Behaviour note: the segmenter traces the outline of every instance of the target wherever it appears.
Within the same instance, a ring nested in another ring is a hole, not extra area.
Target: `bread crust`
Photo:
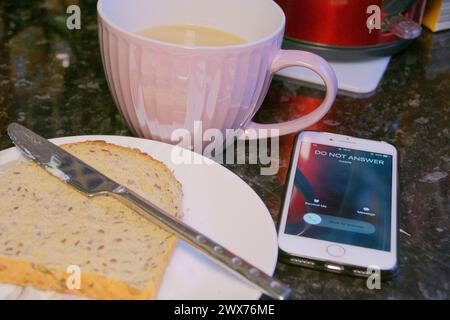
[[[177,243],[177,238],[172,234],[161,231],[157,233],[160,238],[164,235],[163,239],[156,239],[164,249],[156,258],[158,264],[150,269],[151,277],[146,284],[140,287],[116,277],[110,277],[103,274],[90,271],[81,273],[81,288],[74,290],[69,289],[66,282],[70,275],[67,270],[59,266],[36,263],[27,259],[23,259],[19,256],[12,256],[3,254],[1,244],[6,241],[5,234],[0,228],[0,282],[24,286],[30,285],[38,289],[48,290],[100,299],[155,299],[168,263]],[[110,144],[103,141],[85,141],[76,143],[62,145],[61,147],[77,155],[80,149],[84,151],[104,152],[106,157],[114,157],[123,155],[136,157],[155,168],[156,176],[160,175],[166,184],[170,185],[171,190],[161,190],[160,198],[167,197],[175,202],[168,205],[171,209],[171,214],[179,218],[181,217],[181,185],[176,179],[170,169],[161,162],[138,150]],[[5,175],[10,174],[22,166],[33,166],[33,170],[43,170],[33,163],[26,162],[8,169]],[[52,183],[60,184],[60,189],[71,188],[70,193],[77,197],[73,188],[64,184],[48,174],[48,179],[52,179]],[[12,189],[0,183],[0,201],[5,197],[11,196],[6,190]],[[108,202],[106,208],[122,205],[118,200],[110,198]],[[141,190],[141,196],[155,196],[148,190]],[[0,210],[0,226],[9,222],[1,222],[2,214]],[[130,243],[130,247],[143,245],[138,243],[134,244]],[[130,179],[129,172],[126,172],[127,179]],[[130,161],[134,163],[139,162],[132,159]],[[129,268],[133,268],[133,260]],[[56,246],[63,245],[55,242]],[[157,188],[151,192],[158,192]],[[153,224],[152,228],[159,228]],[[15,193],[12,197],[18,197]],[[132,177],[138,179],[143,177]],[[131,216],[128,213],[127,219]],[[109,172],[104,172],[107,176]],[[37,175],[42,178],[42,174]],[[170,197],[173,193],[173,199]],[[133,211],[135,215],[139,214]]]

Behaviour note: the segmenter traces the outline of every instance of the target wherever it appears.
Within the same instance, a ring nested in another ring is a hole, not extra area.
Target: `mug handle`
[[[330,109],[336,97],[338,88],[337,79],[334,71],[326,60],[315,54],[309,52],[296,50],[280,50],[272,63],[270,73],[272,74],[284,68],[293,66],[304,67],[313,71],[319,75],[324,82],[326,89],[326,95],[320,106],[310,113],[297,119],[279,123],[269,124],[262,124],[251,121],[246,125],[244,130],[252,129],[256,130],[261,129],[267,130],[267,137],[274,137],[288,134],[300,131],[312,125],[320,120]],[[274,134],[270,129],[278,129],[278,134]]]

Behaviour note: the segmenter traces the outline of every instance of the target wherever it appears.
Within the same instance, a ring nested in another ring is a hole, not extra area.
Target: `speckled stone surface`
[[[450,31],[435,34],[425,31],[421,38],[410,46],[407,51],[393,58],[378,90],[371,98],[358,99],[339,96],[330,114],[311,129],[345,134],[364,138],[387,141],[397,146],[400,156],[400,234],[399,253],[400,273],[394,280],[382,283],[381,290],[367,290],[365,280],[308,270],[279,263],[275,274],[297,290],[304,299],[450,299],[449,191],[450,149]],[[51,0],[41,1],[11,1],[0,2],[0,150],[12,146],[4,131],[8,123],[16,121],[47,137],[93,134],[131,135],[115,106],[107,87],[99,53],[95,8],[95,1],[71,1],[80,5],[82,12],[82,30],[68,31],[65,26],[66,17],[64,1]],[[259,122],[273,122],[292,118],[315,107],[324,93],[310,89],[296,81],[276,77],[263,107],[257,115]],[[276,222],[281,202],[285,176],[292,148],[293,136],[285,136],[280,141],[281,168],[276,176],[260,176],[260,165],[226,165],[252,187],[264,201]]]

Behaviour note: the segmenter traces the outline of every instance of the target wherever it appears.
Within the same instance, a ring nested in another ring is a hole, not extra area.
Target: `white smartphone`
[[[398,235],[397,214],[397,152],[394,146],[384,142],[361,139],[342,135],[317,132],[302,132],[296,140],[286,184],[285,197],[279,223],[278,237],[282,260],[298,265],[340,273],[352,274],[358,276],[368,276],[378,269],[382,275],[393,276],[397,269],[397,239]]]

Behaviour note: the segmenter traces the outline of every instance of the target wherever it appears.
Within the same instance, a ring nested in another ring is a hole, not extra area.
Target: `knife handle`
[[[235,273],[261,290],[267,295],[274,299],[285,300],[291,295],[291,289],[285,284],[268,275],[262,271],[203,234],[179,220],[175,218],[162,209],[131,190],[121,186],[113,190],[112,194],[122,200],[126,200],[130,204],[144,217],[151,220],[170,232],[187,242],[204,253],[208,256]]]

